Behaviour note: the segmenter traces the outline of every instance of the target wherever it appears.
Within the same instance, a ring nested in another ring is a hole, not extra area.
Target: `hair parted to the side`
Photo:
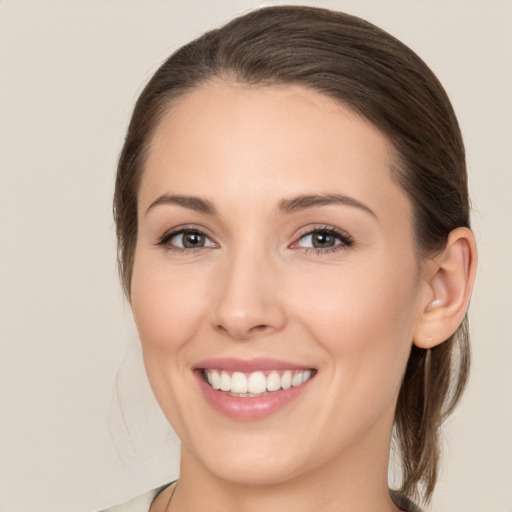
[[[377,126],[392,144],[396,152],[396,164],[392,171],[394,177],[407,193],[413,208],[416,242],[419,259],[431,255],[444,247],[450,231],[461,226],[469,227],[469,204],[464,146],[456,117],[444,89],[426,64],[411,50],[395,38],[364,20],[342,13],[311,7],[277,6],[256,10],[233,20],[221,28],[207,33],[176,51],[158,70],[143,90],[135,107],[119,162],[115,188],[114,209],[118,241],[118,260],[124,289],[129,299],[135,246],[137,239],[137,195],[149,142],[162,117],[182,95],[215,78],[259,86],[277,84],[297,84],[322,92],[349,107]],[[466,317],[457,332],[443,343],[428,351],[413,346],[398,399],[395,420],[395,444],[399,447],[403,476],[401,491],[410,498],[429,501],[436,482],[439,459],[439,426],[456,404],[466,384],[469,366],[469,335]]]

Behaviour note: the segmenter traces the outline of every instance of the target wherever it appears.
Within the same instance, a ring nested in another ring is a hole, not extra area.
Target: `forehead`
[[[181,97],[163,118],[151,143],[140,189],[139,200],[142,209],[162,193],[201,195],[215,202],[237,200],[247,206],[262,208],[267,204],[271,205],[285,197],[299,194],[336,192],[352,196],[379,209],[392,210],[393,205],[402,207],[401,214],[409,212],[408,198],[392,178],[391,171],[394,160],[394,150],[382,133],[369,122],[344,105],[319,92],[296,85],[260,86],[221,82],[211,82]]]

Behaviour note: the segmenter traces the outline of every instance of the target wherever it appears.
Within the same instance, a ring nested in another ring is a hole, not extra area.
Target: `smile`
[[[223,416],[240,421],[260,420],[301,402],[300,396],[310,396],[309,390],[312,385],[312,381],[316,381],[318,369],[281,360],[262,358],[247,360],[228,358],[215,358],[201,361],[192,368],[201,392],[207,404]]]
[[[256,371],[248,373],[237,371],[232,372],[214,369],[203,369],[203,375],[204,379],[213,389],[228,393],[232,396],[253,398],[258,397],[274,392],[300,386],[314,375],[314,370],[309,369],[297,370],[286,370]]]

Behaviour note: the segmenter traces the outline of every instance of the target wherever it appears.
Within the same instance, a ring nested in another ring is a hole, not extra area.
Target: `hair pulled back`
[[[164,62],[143,90],[136,104],[119,161],[115,187],[114,210],[118,241],[118,261],[124,289],[129,299],[135,246],[137,239],[137,194],[149,144],[162,117],[182,95],[214,78],[255,85],[296,84],[321,92],[351,108],[377,126],[394,147],[396,154],[392,175],[406,192],[412,204],[417,250],[420,258],[427,257],[444,248],[449,232],[460,226],[469,227],[469,202],[464,147],[458,123],[449,100],[442,86],[427,65],[408,47],[382,30],[363,20],[343,13],[313,7],[280,6],[260,9],[239,17],[219,29],[211,31],[179,49]],[[443,343],[428,351],[413,346],[398,399],[395,417],[395,442],[400,454],[402,473],[401,491],[410,498],[429,500],[436,482],[439,462],[439,427],[455,406],[466,384],[469,366],[469,337],[466,317],[456,333]]]

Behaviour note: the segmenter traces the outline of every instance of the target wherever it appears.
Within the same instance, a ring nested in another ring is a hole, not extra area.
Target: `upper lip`
[[[212,369],[237,372],[243,372],[248,373],[257,371],[274,370],[298,370],[313,369],[311,366],[292,363],[287,361],[267,358],[256,358],[248,360],[233,358],[213,358],[209,359],[205,359],[194,365],[194,370],[207,369]]]

